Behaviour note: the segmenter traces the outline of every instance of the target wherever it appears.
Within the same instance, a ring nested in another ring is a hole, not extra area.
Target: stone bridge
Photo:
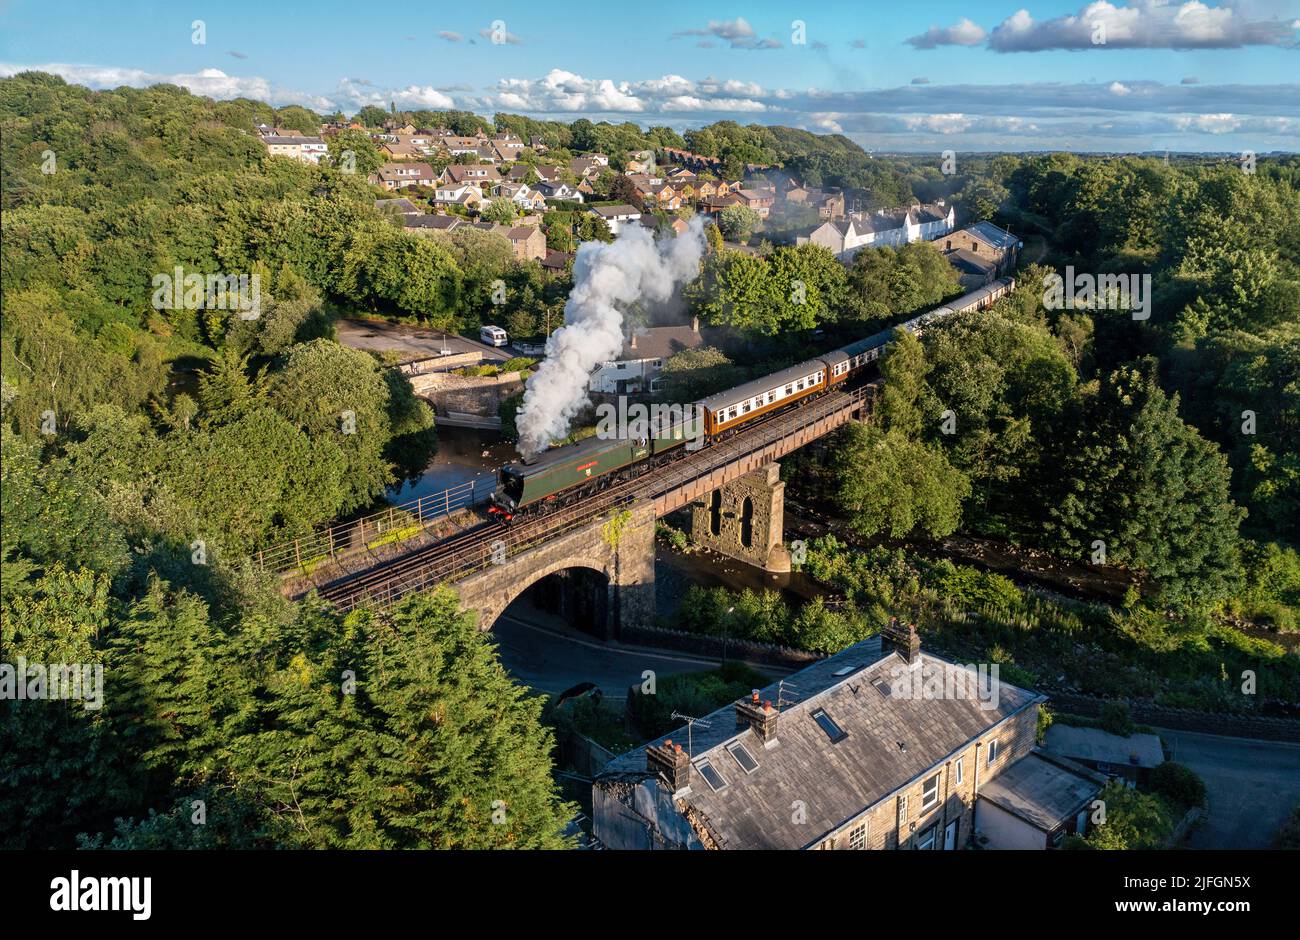
[[[531,586],[550,578],[555,608],[607,638],[617,636],[622,626],[651,626],[655,613],[654,580],[654,521],[668,513],[694,503],[692,530],[697,541],[745,562],[776,571],[789,571],[789,559],[783,545],[783,494],[777,460],[850,421],[867,419],[871,400],[869,388],[851,392],[834,392],[802,407],[775,416],[731,438],[686,455],[653,472],[621,483],[578,504],[538,518],[523,518],[507,529],[488,523],[446,541],[432,544],[320,588],[321,594],[344,610],[364,604],[384,606],[441,583],[455,584],[464,609],[478,611],[482,628],[487,630],[512,602]]]

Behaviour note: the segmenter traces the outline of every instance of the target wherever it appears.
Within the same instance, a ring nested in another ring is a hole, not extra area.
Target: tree
[[[480,215],[483,220],[503,224],[512,224],[518,217],[518,210],[514,203],[508,199],[502,198],[492,200],[481,210]]]
[[[702,346],[677,352],[665,360],[661,372],[661,378],[667,388],[667,394],[675,401],[692,401],[739,383],[743,374],[741,369],[719,350],[711,346]]]
[[[609,198],[617,202],[631,205],[639,211],[643,211],[643,204],[642,197],[634,182],[628,176],[620,174],[612,180],[609,189]]]
[[[364,179],[376,173],[384,161],[383,157],[375,143],[365,132],[351,129],[344,129],[328,140],[328,148],[330,165],[343,172],[353,172]]]
[[[1077,557],[1093,557],[1100,543],[1108,563],[1128,565],[1145,574],[1166,601],[1211,602],[1228,596],[1241,576],[1237,529],[1244,513],[1230,500],[1230,473],[1225,456],[1178,417],[1178,396],[1169,397],[1139,369],[1122,369],[1108,376],[1097,391],[1082,396],[1076,406],[1073,434],[1065,438],[1054,456],[1059,486],[1047,509],[1057,546]]]
[[[756,210],[744,205],[735,205],[726,207],[719,212],[717,225],[725,239],[734,242],[742,242],[747,240],[752,233],[761,223],[761,219]]]
[[[960,522],[962,502],[971,489],[964,475],[949,464],[942,451],[908,438],[899,431],[883,431],[878,427],[851,423],[839,434],[832,464],[837,504],[848,516],[850,524],[859,535],[868,536],[884,533],[899,539],[919,530],[935,538],[953,533]]]

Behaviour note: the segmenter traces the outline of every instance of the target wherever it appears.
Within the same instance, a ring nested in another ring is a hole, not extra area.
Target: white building
[[[813,230],[810,234],[797,239],[797,244],[816,244],[830,249],[842,261],[849,261],[862,248],[876,246],[898,247],[919,240],[932,241],[952,232],[955,227],[955,208],[938,199],[935,204],[914,206],[904,210],[881,210],[868,214],[855,214],[848,219],[827,221]]]
[[[657,379],[666,359],[678,352],[702,345],[703,339],[699,331],[698,317],[689,326],[683,325],[634,329],[627,339],[619,359],[602,363],[592,374],[589,384],[590,391],[612,394],[659,392]]]
[[[592,207],[591,211],[604,219],[612,235],[617,236],[625,226],[639,221],[641,217],[641,212],[633,206],[624,204]]]

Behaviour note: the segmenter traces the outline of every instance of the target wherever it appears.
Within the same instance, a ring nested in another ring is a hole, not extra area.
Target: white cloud
[[[449,42],[458,43],[463,40],[463,36],[457,32],[446,30],[438,32],[439,37]]]
[[[1026,9],[1019,10],[990,33],[988,47],[999,52],[1037,51],[1051,49],[1134,48],[1194,49],[1199,48],[1238,48],[1251,45],[1289,45],[1295,42],[1287,24],[1274,20],[1250,20],[1232,5],[1211,6],[1197,0],[1175,3],[1168,0],[1137,0],[1129,5],[1117,5],[1105,0],[1095,0],[1076,13],[1036,22]]]
[[[933,25],[924,33],[910,38],[906,41],[918,49],[929,49],[949,45],[974,46],[979,44],[986,38],[985,30],[967,18],[962,18],[954,26],[943,28]]]
[[[781,48],[781,43],[775,39],[759,38],[752,26],[742,17],[738,17],[734,20],[724,21],[710,20],[706,27],[682,30],[673,33],[672,38],[678,38],[688,36],[700,36],[717,38],[725,41],[733,48],[756,50],[761,49]],[[707,39],[697,44],[705,48],[712,48],[712,43]]]
[[[1108,86],[1108,90],[1113,94],[1118,95],[1126,95],[1131,94],[1131,89],[1118,81],[1114,81]]]
[[[617,84],[608,79],[587,79],[574,73],[559,69],[552,69],[543,79],[502,79],[497,84],[496,102],[499,106],[534,112],[580,112],[584,111],[637,112],[644,110],[644,105],[632,92],[628,82]]]

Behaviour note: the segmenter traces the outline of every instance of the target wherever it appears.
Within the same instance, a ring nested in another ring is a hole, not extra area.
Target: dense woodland
[[[258,546],[370,506],[389,484],[423,469],[435,444],[432,415],[401,376],[331,339],[339,315],[399,316],[449,330],[473,330],[491,310],[489,284],[507,282],[511,333],[526,335],[560,313],[569,283],[514,260],[504,239],[474,229],[436,240],[406,234],[373,205],[380,193],[358,175],[269,157],[253,132],[259,122],[315,132],[323,115],[244,100],[213,102],[172,86],[92,92],[41,73],[0,79],[3,517],[0,641],[8,661],[105,663],[105,707],[5,702],[0,731],[0,846],[558,846],[571,809],[558,799],[540,705],[507,678],[486,641],[445,592],[409,603],[391,615],[339,615],[321,604],[290,604],[242,562]],[[1229,163],[1054,155],[972,158],[946,177],[937,158],[873,158],[843,137],[724,122],[680,135],[666,128],[411,112],[413,123],[542,136],[553,160],[600,149],[617,165],[634,149],[683,146],[722,159],[728,174],[748,163],[778,164],[810,185],[851,188],[869,208],[949,197],[967,220],[991,217],[1027,239],[1020,291],[985,316],[952,321],[917,341],[901,334],[884,365],[888,388],[875,425],[851,429],[812,474],[860,537],[979,533],[1079,559],[1104,540],[1108,562],[1134,574],[1126,609],[1151,650],[1195,650],[1200,658],[1295,672],[1274,643],[1225,648],[1223,616],[1294,631],[1300,588],[1300,201],[1295,160],[1262,160],[1252,175]],[[846,268],[821,249],[764,244],[756,254],[731,251],[717,237],[685,300],[723,339],[668,363],[675,394],[690,398],[825,345],[885,328],[960,291],[947,264],[930,245],[863,252]],[[1068,264],[1084,271],[1151,272],[1155,288],[1151,320],[1135,322],[1124,311],[1044,310],[1042,277]],[[263,313],[253,322],[220,310],[155,310],[150,279],[177,266],[203,273],[247,271],[261,276]],[[547,215],[560,247],[600,234],[559,209]],[[804,617],[828,650],[856,638],[815,610]],[[905,608],[911,593],[873,593],[882,610]],[[875,583],[876,574],[846,565],[822,573]],[[207,825],[191,825],[196,799],[206,805]]]

